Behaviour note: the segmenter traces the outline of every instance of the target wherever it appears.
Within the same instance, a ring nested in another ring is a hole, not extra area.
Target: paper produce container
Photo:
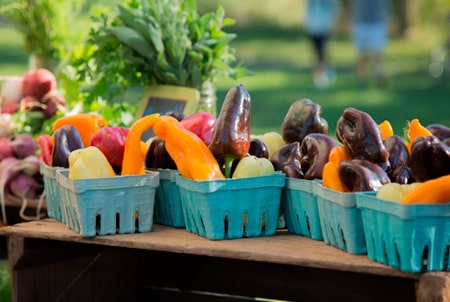
[[[268,236],[275,234],[277,230],[281,200],[281,191],[285,184],[285,175],[281,173],[275,173],[271,175],[255,177],[206,181],[194,181],[177,174],[177,182],[179,186],[186,226],[188,231],[213,240],[232,239],[236,238]]]

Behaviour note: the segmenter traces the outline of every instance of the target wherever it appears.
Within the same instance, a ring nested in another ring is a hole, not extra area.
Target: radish
[[[10,182],[15,177],[20,174],[20,169],[18,169],[18,165],[20,162],[20,160],[14,157],[9,157],[0,161],[0,203],[2,215],[3,220],[6,225],[7,223],[5,197],[6,189]]]
[[[14,139],[12,140],[10,144],[12,148],[14,154],[17,158],[22,159],[28,156],[36,154],[37,148],[37,144],[33,137],[29,134],[25,133],[21,133],[21,134],[16,135]]]
[[[0,138],[0,161],[6,158],[14,156],[12,146],[11,148],[10,141],[11,143],[10,139],[5,137],[6,138]]]
[[[10,192],[15,196],[19,197],[23,199],[27,198],[31,198],[35,197],[39,187],[39,185],[36,179],[32,176],[21,173],[17,175],[17,176],[10,180],[9,187]]]
[[[56,94],[50,93],[52,94],[48,94],[43,98],[42,102],[43,108],[43,113],[46,118],[50,118],[54,116],[57,112],[59,110],[64,110],[66,106],[66,102],[64,96],[60,94]]]
[[[54,74],[50,70],[43,68],[39,68],[39,69],[27,71],[23,76],[22,92],[24,96],[33,96],[39,100],[42,98],[48,93],[54,90],[56,90],[57,86],[57,82]]]

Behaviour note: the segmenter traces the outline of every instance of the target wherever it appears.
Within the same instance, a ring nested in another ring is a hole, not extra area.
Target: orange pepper
[[[425,181],[419,185],[405,196],[402,200],[402,203],[407,204],[424,203],[428,204],[437,203],[446,203],[450,202],[450,175],[443,176]]]
[[[391,124],[388,120],[384,120],[383,122],[378,125],[379,128],[381,132],[382,139],[385,140],[394,134],[394,132]]]
[[[65,125],[71,125],[75,127],[79,132],[85,147],[89,146],[91,137],[96,131],[103,127],[107,127],[108,125],[107,121],[99,114],[87,113],[81,113],[73,115],[65,116],[59,118],[54,122],[53,127],[53,131]]]
[[[418,119],[414,119],[410,122],[407,122],[407,126],[404,131],[405,131],[405,134],[407,142],[407,148],[409,152],[410,154],[411,152],[411,148],[412,144],[416,138],[423,136],[431,136],[432,134],[426,127],[422,125]]]
[[[351,192],[345,185],[340,178],[339,173],[339,166],[343,160],[349,160],[350,158],[349,152],[345,146],[337,146],[330,151],[329,158],[328,162],[324,166],[322,176],[322,184],[327,188],[341,192]]]
[[[146,153],[144,153],[143,148],[141,137],[144,132],[152,127],[159,118],[160,114],[156,113],[142,117],[133,123],[126,138],[125,144],[124,155],[122,165],[121,175],[136,175],[145,174],[145,161]]]
[[[160,116],[153,126],[153,131],[156,136],[165,141],[167,151],[176,164],[178,170],[182,176],[194,180],[204,180],[225,179],[225,178],[215,157],[208,147],[197,135],[183,127],[181,123],[176,119],[170,116]]]

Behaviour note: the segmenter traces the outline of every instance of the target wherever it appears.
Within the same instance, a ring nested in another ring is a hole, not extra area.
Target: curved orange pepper
[[[339,167],[342,161],[350,159],[349,152],[345,146],[337,146],[330,151],[329,158],[328,162],[324,166],[322,176],[322,183],[325,187],[341,192],[351,192],[345,185],[340,178],[339,173]]]
[[[407,204],[424,203],[428,204],[435,203],[446,203],[450,202],[450,175],[446,175],[440,177],[428,180],[422,183],[410,192],[402,199],[402,203]]]
[[[183,127],[181,123],[176,119],[170,116],[160,116],[153,126],[153,131],[156,136],[165,141],[167,151],[174,161],[180,174],[184,177],[195,180],[204,180],[225,179],[225,178],[215,157],[208,147],[197,135]]]
[[[405,134],[407,142],[407,148],[409,152],[410,154],[411,152],[411,148],[412,144],[416,138],[424,136],[431,136],[432,134],[427,128],[420,123],[419,119],[416,118],[416,119],[411,120],[413,121],[407,123],[407,127],[405,129]]]
[[[378,125],[379,128],[381,132],[382,139],[385,140],[394,134],[394,132],[391,124],[388,120],[384,120],[383,122]]]
[[[65,125],[71,125],[75,127],[79,132],[85,147],[90,146],[90,140],[93,134],[98,130],[103,127],[107,127],[108,123],[101,115],[92,113],[81,113],[73,115],[65,116],[59,118],[54,122],[53,127],[53,131]]]
[[[142,142],[141,137],[144,132],[152,127],[158,119],[160,115],[157,113],[142,117],[134,122],[130,129],[125,141],[124,158],[123,156],[121,175],[128,175],[145,174],[145,158],[146,154],[144,154],[142,146]]]

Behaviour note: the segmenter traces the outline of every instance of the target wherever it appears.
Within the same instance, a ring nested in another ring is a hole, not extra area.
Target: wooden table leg
[[[446,272],[430,272],[422,275],[417,286],[417,302],[450,302],[450,273]]]

